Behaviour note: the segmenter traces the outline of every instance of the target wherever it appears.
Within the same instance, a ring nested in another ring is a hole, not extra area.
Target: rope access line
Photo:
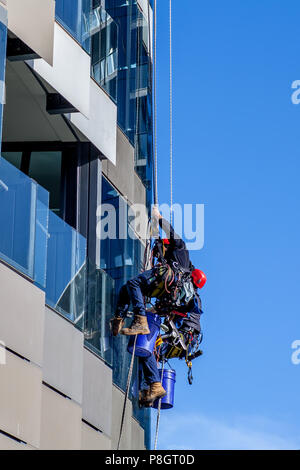
[[[157,450],[158,437],[160,420],[161,405],[161,401],[162,399],[160,397],[158,404],[157,415],[156,430],[155,437],[154,450]],[[162,360],[161,379],[161,383],[163,382],[164,366],[164,359]]]
[[[173,214],[172,210],[173,204],[173,79],[172,74],[173,76],[172,63],[172,0],[169,0],[169,66],[170,74],[169,78],[170,94],[170,222],[172,226],[173,220]]]
[[[121,421],[119,437],[117,446],[117,450],[119,450],[122,435],[124,423],[126,408],[127,402],[128,400],[129,390],[131,382],[132,375],[134,362],[136,345],[137,335],[135,335],[134,343],[130,365],[127,381],[125,395],[123,408]]]
[[[158,168],[157,159],[157,64],[157,5],[157,0],[154,0],[154,36],[153,43],[154,47],[153,60],[153,67],[154,71],[153,78],[153,91],[154,121],[153,125],[154,143],[154,204],[157,205],[158,203],[158,171],[157,166]],[[148,9],[149,7],[150,0],[148,0]],[[149,25],[149,32],[150,30],[150,23]]]

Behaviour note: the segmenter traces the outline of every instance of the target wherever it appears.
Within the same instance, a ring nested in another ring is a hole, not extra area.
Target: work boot
[[[165,389],[162,386],[161,382],[155,382],[150,384],[150,392],[144,397],[145,402],[153,402],[157,399],[163,398],[167,393]]]
[[[115,317],[110,320],[110,328],[113,336],[117,336],[120,332],[124,324],[124,319],[121,317]]]
[[[139,335],[137,334],[145,335],[150,333],[149,327],[148,326],[147,317],[142,315],[135,315],[134,319],[130,327],[131,328],[123,328],[121,332],[124,335]]]
[[[142,407],[151,407],[153,403],[153,401],[148,401],[147,398],[148,397],[150,393],[150,389],[146,389],[148,390],[143,390],[139,392],[139,406]]]

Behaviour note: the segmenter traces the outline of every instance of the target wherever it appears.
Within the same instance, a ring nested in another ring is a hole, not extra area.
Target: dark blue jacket
[[[186,248],[185,242],[180,238],[178,234],[176,234],[173,228],[167,220],[162,217],[159,221],[160,226],[165,233],[170,242],[170,246],[167,251],[165,257],[166,260],[171,267],[174,262],[179,264],[177,265],[185,270],[190,270],[192,266],[190,259],[188,250]]]

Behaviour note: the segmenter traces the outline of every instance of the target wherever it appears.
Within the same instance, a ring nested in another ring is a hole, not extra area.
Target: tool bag
[[[173,276],[173,272],[171,268],[166,264],[161,264],[155,267],[155,273],[154,278],[150,286],[149,293],[149,297],[154,298],[161,298],[164,293],[166,292],[166,287],[165,289],[166,283],[167,283],[171,280]]]

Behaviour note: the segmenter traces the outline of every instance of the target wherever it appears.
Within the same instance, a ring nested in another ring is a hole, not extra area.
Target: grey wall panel
[[[43,365],[43,380],[80,404],[82,403],[83,364],[83,334],[72,324],[61,317],[53,311],[46,307],[45,314],[44,358]]]
[[[43,292],[26,279],[0,262],[0,290],[1,294],[0,299],[0,341],[4,341],[7,347],[37,364],[42,365],[43,343],[44,317],[44,311],[45,297]]]
[[[83,390],[83,417],[86,421],[102,431],[109,436],[111,435],[112,396],[112,373],[111,369],[92,353],[85,349],[84,354]]]
[[[116,164],[116,151],[117,107],[97,83],[90,77],[89,91],[90,89],[89,113],[86,118],[84,114],[78,113],[73,113],[69,115],[71,121],[102,154],[114,164]]]
[[[81,427],[82,411],[80,406],[71,400],[62,396],[48,387],[43,386],[42,393],[41,431],[41,439],[40,448],[44,450],[77,450],[81,448]]]
[[[90,96],[90,57],[76,41],[57,23],[54,24],[54,45],[53,68],[44,60],[38,59],[34,60],[31,64],[36,72],[49,84],[85,116],[89,116]]]
[[[88,425],[82,422],[82,445],[81,450],[111,450],[111,439],[104,434],[100,432],[95,430]]]
[[[0,450],[30,450],[34,449],[32,447],[25,444],[19,442],[0,433]]]
[[[46,61],[52,65],[53,57],[54,29],[55,7],[55,0],[6,0],[8,11],[8,26],[11,31]]]
[[[40,441],[40,424],[41,416],[40,416],[42,392],[42,372],[39,367],[28,362],[7,351],[6,354],[6,365],[0,365],[0,429],[35,447],[39,447]]]
[[[143,429],[136,420],[132,418],[132,434],[131,449],[136,450],[143,450],[145,449],[144,440],[144,431]]]
[[[103,173],[118,189],[121,194],[128,199],[130,203],[136,203],[145,204],[146,197],[145,188],[140,179],[137,175],[134,169],[134,149],[127,138],[119,128],[117,128],[117,146],[116,165],[114,165],[108,161],[103,161]]]
[[[116,449],[118,441],[120,430],[121,420],[124,402],[124,394],[117,387],[113,386],[112,393],[113,398],[112,417],[112,449]],[[122,450],[131,449],[132,443],[132,406],[131,401],[128,400],[126,410],[124,421],[122,436],[120,443],[120,449]]]

